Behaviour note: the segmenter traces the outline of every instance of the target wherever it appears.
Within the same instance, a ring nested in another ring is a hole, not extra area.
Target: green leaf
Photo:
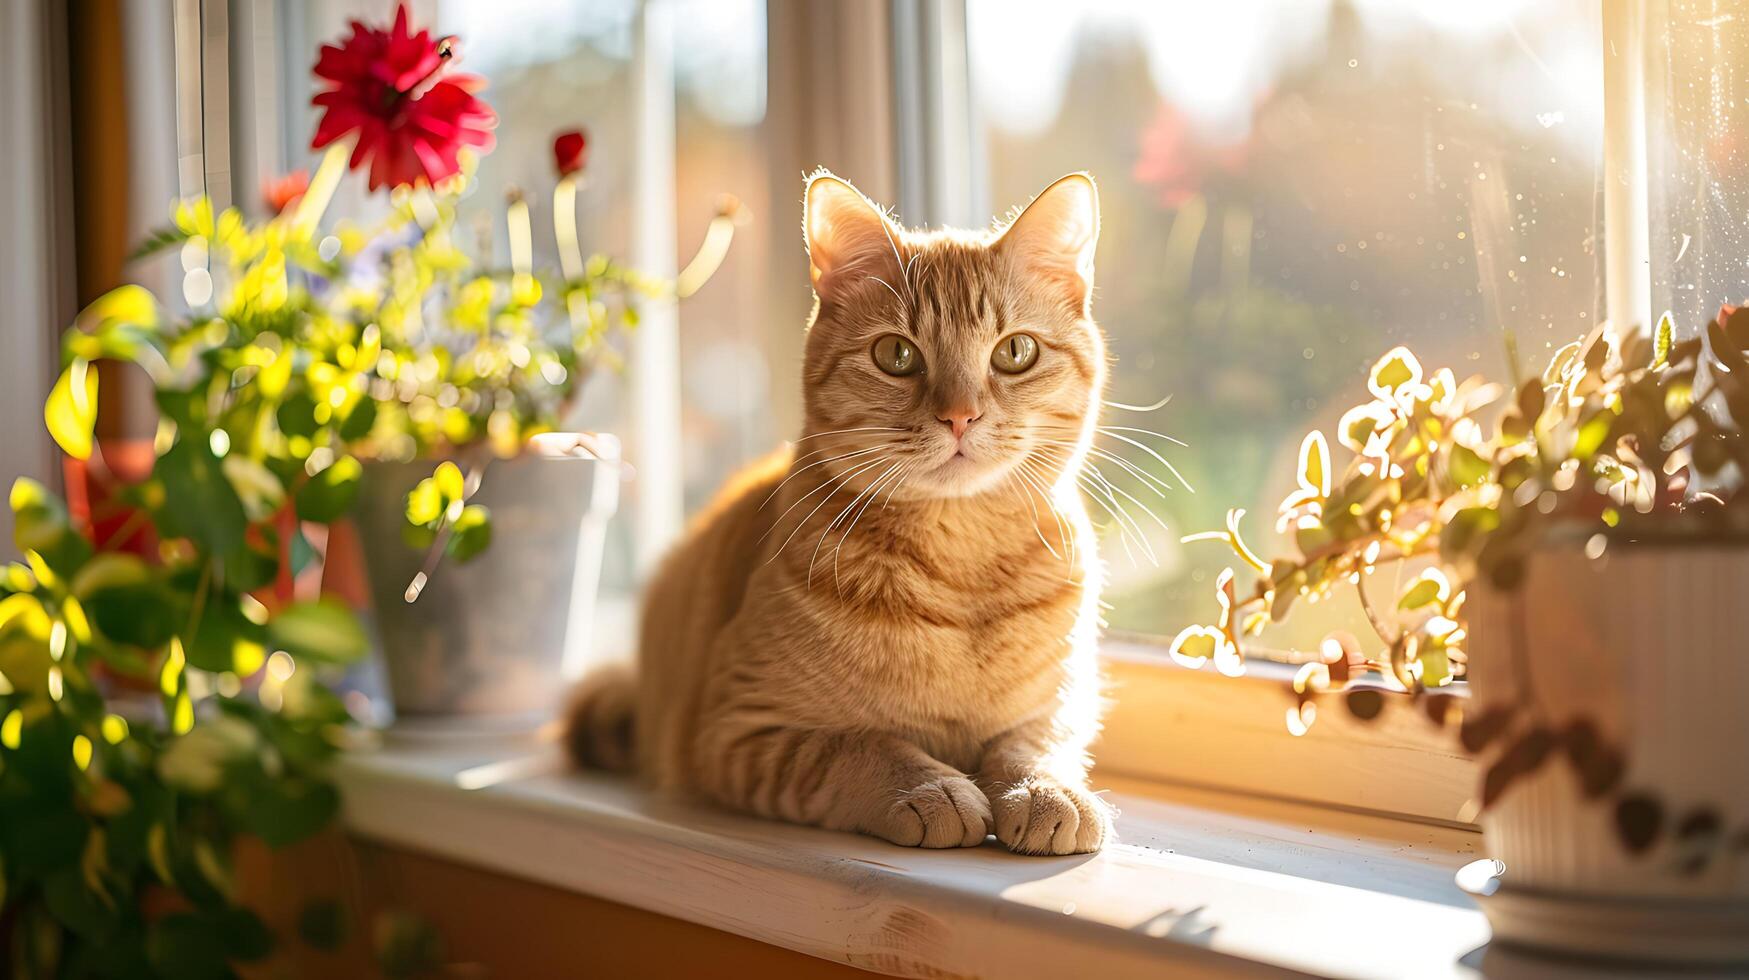
[[[1399,387],[1419,381],[1422,374],[1421,364],[1407,348],[1399,346],[1388,352],[1374,365],[1369,378],[1370,386],[1374,393],[1382,397],[1391,396]]]
[[[267,781],[261,785],[244,814],[245,825],[271,847],[278,848],[306,839],[326,827],[338,813],[339,797],[335,788],[328,784],[291,778]]]
[[[1304,437],[1299,454],[1299,484],[1304,489],[1317,492],[1321,496],[1328,496],[1330,492],[1330,457],[1328,444],[1321,430],[1312,430]]]
[[[1476,452],[1463,445],[1455,445],[1451,450],[1448,461],[1448,471],[1454,483],[1460,488],[1475,486],[1485,481],[1491,473],[1492,466]]]
[[[276,410],[275,417],[281,432],[288,436],[313,437],[320,427],[315,418],[316,403],[307,392],[299,391],[286,397]]]
[[[1606,410],[1597,413],[1583,423],[1578,431],[1572,453],[1572,457],[1582,462],[1590,460],[1602,445],[1610,432],[1615,416]]]
[[[62,374],[50,392],[44,408],[44,419],[49,432],[61,449],[73,458],[84,460],[90,457],[93,444],[93,432],[97,414],[98,375],[89,362],[76,357]]]
[[[369,642],[355,615],[345,605],[331,598],[323,598],[315,601],[294,603],[283,610],[268,623],[268,636],[275,647],[288,651],[295,657],[335,663],[351,663],[361,658],[369,651]]]
[[[72,529],[64,505],[33,480],[21,479],[13,484],[11,499],[14,515],[14,542],[20,551],[35,551],[55,575],[69,581],[80,572],[92,556],[93,549],[84,537]]]
[[[1500,513],[1492,507],[1473,507],[1459,510],[1447,523],[1440,533],[1440,549],[1442,560],[1453,562],[1463,558],[1473,558],[1489,534],[1500,526]]]
[[[1669,357],[1673,344],[1674,325],[1672,312],[1667,310],[1663,313],[1658,322],[1655,333],[1655,341],[1653,361],[1651,366],[1655,369],[1660,369],[1669,365]]]
[[[465,482],[461,470],[454,462],[446,460],[438,465],[432,476],[437,490],[442,497],[446,505],[451,502],[463,499],[465,494]]]
[[[1444,687],[1454,679],[1450,659],[1445,647],[1431,647],[1422,649],[1417,659],[1421,666],[1421,681],[1425,687]]]
[[[422,527],[437,521],[444,511],[444,502],[435,480],[431,478],[422,479],[408,494],[405,503],[405,515],[408,523],[417,527]]]
[[[263,549],[245,541],[224,558],[224,581],[227,587],[236,592],[251,592],[272,583],[277,577],[279,569],[279,559],[277,550]]]
[[[98,332],[119,324],[130,325],[152,329],[159,323],[156,302],[150,291],[136,284],[127,284],[111,290],[94,301],[78,314],[75,325],[80,329],[89,332]]]
[[[296,507],[299,520],[325,524],[331,523],[345,514],[352,506],[357,496],[362,476],[362,465],[353,456],[342,456],[309,480],[297,493]]]
[[[1431,579],[1420,579],[1409,587],[1403,594],[1398,603],[1398,609],[1413,611],[1424,608],[1436,602],[1439,596],[1439,583]]]
[[[237,648],[246,644],[260,645],[266,637],[262,627],[248,619],[241,610],[240,599],[237,595],[215,594],[208,599],[193,637],[186,650],[187,664],[200,669],[215,672],[235,670]]]
[[[116,586],[142,584],[150,581],[152,577],[150,569],[142,559],[134,555],[120,552],[105,552],[92,557],[72,579],[70,587],[73,594],[82,600],[89,598],[100,590]]]
[[[454,524],[446,550],[449,555],[458,561],[467,561],[486,549],[491,542],[492,528],[488,509],[480,505],[469,505],[462,512]]]
[[[349,442],[360,439],[369,434],[374,424],[377,414],[377,405],[374,399],[367,397],[362,397],[339,426],[338,432],[342,440]]]
[[[184,432],[184,437],[158,459],[155,474],[164,482],[165,498],[159,516],[160,530],[165,537],[186,537],[201,545],[208,553],[229,554],[241,544],[247,521],[243,505],[205,439]]]
[[[168,591],[156,582],[146,581],[100,588],[90,594],[84,601],[85,610],[98,632],[116,643],[128,644],[148,649],[157,649],[173,636],[179,624],[178,608]]]
[[[71,932],[89,941],[102,942],[110,937],[120,924],[116,911],[88,887],[79,867],[62,868],[48,875],[43,884],[43,896],[50,914]]]

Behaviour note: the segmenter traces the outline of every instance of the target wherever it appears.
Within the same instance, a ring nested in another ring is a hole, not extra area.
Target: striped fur
[[[1110,834],[1110,813],[1086,787],[1087,746],[1098,730],[1097,609],[1101,567],[1074,482],[1093,430],[1107,367],[1103,339],[1089,312],[1097,207],[1091,180],[1076,174],[1053,185],[1006,228],[982,233],[905,231],[846,184],[823,173],[810,179],[805,212],[816,303],[804,362],[805,430],[798,442],[740,474],[700,516],[647,590],[637,670],[592,678],[577,697],[569,743],[578,762],[602,767],[622,758],[619,736],[634,729],[637,769],[656,785],[773,818],[876,835],[906,846],[970,846],[992,833],[1011,850],[1038,854],[1094,851]],[[910,338],[924,358],[924,372],[890,377],[872,363],[870,345],[886,332]],[[1031,333],[1041,344],[1038,364],[1018,376],[993,371],[990,351],[1013,330]],[[961,459],[939,414],[955,404],[976,407]]]

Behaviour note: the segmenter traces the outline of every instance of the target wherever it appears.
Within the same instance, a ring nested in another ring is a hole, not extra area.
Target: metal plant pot
[[[531,455],[490,463],[471,502],[490,508],[493,531],[490,546],[466,563],[443,558],[414,602],[406,601],[408,587],[425,562],[426,552],[403,541],[405,496],[434,467],[431,461],[367,464],[356,515],[381,652],[399,728],[424,724],[501,729],[531,728],[552,717],[569,681],[579,675],[588,659],[606,524],[616,509],[620,476],[617,439],[596,435],[589,440],[597,458],[549,458]]]

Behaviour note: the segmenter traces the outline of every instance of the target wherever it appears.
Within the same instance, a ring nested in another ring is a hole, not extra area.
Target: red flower
[[[265,181],[262,189],[263,201],[268,210],[274,214],[281,214],[301,199],[308,189],[310,181],[308,170],[297,170],[276,179],[271,178]]]
[[[1248,149],[1244,144],[1217,146],[1209,146],[1199,142],[1188,121],[1170,104],[1162,103],[1153,120],[1142,135],[1139,156],[1132,170],[1132,178],[1139,183],[1152,186],[1161,204],[1170,208],[1179,207],[1202,190],[1209,177],[1218,173],[1234,174],[1246,167]]]
[[[580,129],[560,132],[554,139],[553,148],[556,170],[561,179],[580,172],[584,169],[586,160],[587,140],[585,132]]]
[[[349,165],[355,170],[370,162],[369,188],[396,187],[422,180],[433,184],[459,172],[458,152],[465,144],[489,150],[493,144],[492,130],[497,121],[494,112],[474,94],[485,85],[479,76],[447,73],[458,54],[453,38],[433,39],[428,31],[410,34],[407,7],[399,5],[393,27],[387,30],[352,21],[352,36],[338,45],[323,45],[313,73],[327,86],[311,100],[324,110],[311,149],[320,149],[354,132],[358,137]]]

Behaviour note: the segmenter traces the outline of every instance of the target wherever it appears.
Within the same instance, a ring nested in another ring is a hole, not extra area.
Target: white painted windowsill
[[[867,837],[790,826],[662,799],[623,779],[564,771],[553,746],[513,741],[410,742],[391,737],[384,749],[347,756],[340,766],[348,826],[364,837],[594,896],[871,970],[917,976],[1254,976],[1290,973],[1379,977],[1473,977],[1489,932],[1481,914],[1453,883],[1454,870],[1477,857],[1478,836],[1469,831],[1198,790],[1094,779],[1120,809],[1119,842],[1094,856],[1039,858],[1010,855],[992,840],[980,848],[937,851],[901,848]]]

